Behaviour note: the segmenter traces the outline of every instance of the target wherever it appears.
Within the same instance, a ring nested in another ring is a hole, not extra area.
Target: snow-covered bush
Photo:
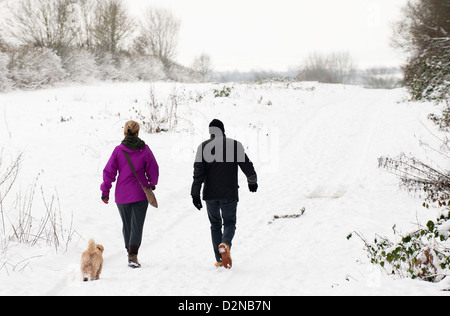
[[[224,97],[230,97],[232,90],[235,87],[229,87],[225,86],[221,89],[214,89],[213,92],[215,98]]]
[[[12,52],[9,67],[11,78],[14,82],[14,86],[18,88],[34,89],[53,84],[62,81],[65,76],[65,72],[62,67],[60,58],[52,51],[46,48],[39,48],[23,47]]]
[[[161,61],[151,56],[134,56],[132,59],[131,68],[137,80],[150,81],[155,81],[165,79],[164,67]]]
[[[9,60],[9,56],[5,53],[0,52],[0,92],[8,91],[11,87],[12,83],[10,79],[10,73],[8,68]]]
[[[178,115],[177,115],[179,103],[184,100],[179,94],[175,87],[166,102],[160,100],[156,95],[155,89],[152,84],[149,89],[149,99],[146,103],[144,109],[138,109],[134,107],[130,110],[136,115],[137,120],[141,122],[143,130],[149,133],[158,133],[166,131],[172,131],[176,129],[178,122]]]
[[[100,57],[97,60],[98,67],[101,79],[106,80],[131,81],[155,81],[165,79],[164,67],[161,62],[152,56],[134,55],[118,55],[113,57],[111,54],[105,54]]]
[[[165,78],[164,68],[162,63],[157,59],[151,56],[136,55],[128,56],[124,55],[117,58],[117,70],[119,74],[118,80],[123,81],[154,81],[161,80]]]
[[[168,78],[169,79],[178,82],[202,82],[202,76],[199,72],[195,71],[192,69],[181,65],[176,63],[171,63],[171,65],[169,68],[166,64],[165,71]]]
[[[428,209],[431,204],[442,209],[441,216],[434,221],[430,220],[425,225],[419,226],[419,229],[405,236],[398,236],[394,229],[397,239],[394,241],[378,236],[371,245],[363,238],[372,263],[379,265],[386,270],[402,277],[418,278],[427,281],[438,282],[450,273],[450,173],[444,170],[440,171],[414,158],[402,154],[399,158],[379,157],[379,167],[384,168],[398,176],[401,180],[402,185],[410,192],[419,194],[424,200],[423,206]],[[442,148],[443,154],[450,152],[450,148],[445,143]]]
[[[440,101],[448,102],[450,98],[450,52],[448,48],[450,45],[450,38],[447,38],[445,45],[446,48],[439,52],[432,51],[432,48],[428,49],[423,52],[421,51],[420,56],[412,58],[411,59],[404,69],[405,77],[405,83],[411,95],[413,100]]]
[[[62,63],[64,68],[67,73],[67,80],[74,82],[87,82],[91,80],[99,77],[99,70],[98,72],[95,56],[90,52],[86,50],[82,49],[74,49],[67,54],[63,59]]]
[[[392,40],[394,44],[408,54],[408,59],[407,64],[404,68],[404,83],[408,89],[411,95],[413,100],[427,100],[448,102],[450,95],[450,39],[449,35],[450,29],[450,25],[448,17],[450,16],[450,7],[447,1],[425,0],[419,0],[415,1],[410,1],[403,7],[403,15],[400,21],[396,24],[394,29],[395,35]]]
[[[442,111],[442,115],[437,115],[433,113],[428,115],[428,119],[432,121],[438,126],[440,130],[448,132],[450,131],[450,104],[447,104],[446,108]]]
[[[98,57],[97,58],[97,62],[100,78],[103,80],[119,80],[120,78],[120,72],[117,68],[116,66],[116,62],[113,56],[109,53],[105,53]]]
[[[450,211],[445,212],[435,221],[428,221],[426,225],[421,227],[417,230],[405,236],[398,236],[396,231],[396,236],[398,240],[394,241],[378,236],[372,245],[365,240],[367,250],[372,263],[379,265],[388,272],[403,277],[417,278],[425,281],[438,282],[450,273]]]

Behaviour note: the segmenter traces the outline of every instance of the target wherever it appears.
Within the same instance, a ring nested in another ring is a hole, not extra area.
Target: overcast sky
[[[211,56],[215,70],[235,70],[266,69],[285,70],[289,67],[299,65],[312,52],[350,51],[355,61],[362,67],[373,65],[399,65],[404,58],[401,54],[390,47],[391,25],[398,18],[401,8],[408,0],[226,0],[125,0],[134,14],[139,14],[146,6],[157,6],[171,9],[182,22],[177,61],[186,65],[190,65],[195,56],[204,52]]]

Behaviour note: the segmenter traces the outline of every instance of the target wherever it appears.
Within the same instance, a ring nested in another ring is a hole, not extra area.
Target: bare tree
[[[418,50],[422,51],[430,48],[431,43],[444,43],[443,48],[448,50],[450,47],[449,39],[450,25],[449,13],[450,15],[450,4],[448,0],[417,0],[413,1],[409,0],[402,11],[404,17],[394,25],[394,33],[391,40],[394,47],[399,48],[412,55],[416,55]]]
[[[206,80],[208,75],[212,72],[211,65],[211,59],[209,55],[204,53],[199,56],[195,58],[193,63],[192,66],[193,70],[197,71],[202,77],[203,80]]]
[[[0,34],[0,52],[7,50],[9,46],[4,39],[1,33]],[[0,30],[1,32],[1,28]]]
[[[334,81],[338,83],[349,83],[353,77],[355,72],[356,67],[353,61],[349,52],[340,52],[331,54],[330,59],[330,67],[334,75]]]
[[[124,48],[127,39],[132,33],[134,29],[134,24],[121,0],[106,0],[104,1],[97,1],[96,11],[96,15],[92,31],[96,49],[98,51],[111,53],[114,57],[120,50]]]
[[[9,34],[18,40],[24,45],[46,48],[53,50],[60,56],[64,55],[72,43],[74,38],[74,34],[76,31],[73,27],[75,24],[69,19],[73,0],[19,0],[18,4],[15,3],[10,9],[11,13],[11,18],[7,21]]]
[[[94,9],[96,8],[96,4],[98,0],[77,0],[77,12],[73,14],[78,15],[79,21],[79,31],[77,35],[78,46],[86,49],[91,50],[94,48],[94,22],[96,19],[96,13]]]
[[[330,82],[331,78],[330,77],[326,58],[324,56],[317,53],[314,53],[309,55],[302,68],[297,78],[301,81],[311,81],[326,82]]]
[[[4,51],[7,47],[7,44],[4,38],[5,33],[3,25],[3,23],[0,23],[0,52]],[[6,6],[5,3],[7,3],[3,0],[0,0],[0,15],[3,15],[3,9],[4,11]]]
[[[10,89],[12,86],[12,82],[10,78],[10,72],[8,68],[8,65],[10,60],[9,56],[5,53],[1,52],[1,46],[0,49],[0,92],[6,91]]]
[[[149,8],[144,15],[144,19],[141,24],[140,36],[138,37],[136,45],[140,46],[140,50],[156,57],[163,63],[166,73],[170,73],[173,58],[175,56],[178,43],[178,37],[180,26],[180,22],[168,9],[158,8]]]

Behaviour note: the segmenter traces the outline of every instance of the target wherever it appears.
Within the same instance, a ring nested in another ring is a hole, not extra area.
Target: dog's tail
[[[94,251],[96,249],[96,245],[95,240],[91,238],[90,240],[89,238],[88,245],[88,250],[90,251]]]

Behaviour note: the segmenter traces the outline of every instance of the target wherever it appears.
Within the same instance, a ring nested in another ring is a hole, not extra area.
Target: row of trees
[[[166,79],[184,81],[196,81],[205,80],[211,72],[211,60],[207,54],[199,55],[189,69],[174,62],[177,50],[179,33],[181,22],[168,9],[148,8],[139,21],[130,15],[122,0],[18,0],[10,2],[9,14],[0,33],[0,91],[11,85],[19,87],[33,87],[63,78],[78,81],[94,78],[122,80],[155,80]],[[404,11],[405,18],[395,26],[394,44],[409,53],[409,61],[404,70],[405,83],[415,99],[426,99],[443,100],[448,99],[450,69],[448,24],[449,6],[448,0],[416,0],[409,2]],[[302,81],[317,81],[325,83],[354,83],[358,77],[355,65],[348,51],[326,55],[312,54],[303,64],[296,78]],[[364,84],[373,87],[397,87],[397,79],[385,73],[372,71],[365,74]],[[29,79],[38,77],[40,70],[44,77],[37,82]],[[38,59],[45,65],[36,65]],[[24,77],[27,68],[30,75]]]
[[[297,77],[300,81],[316,81],[324,83],[350,83],[356,71],[356,67],[351,57],[349,52],[341,52],[339,53],[334,53],[327,55],[316,53],[311,54],[304,63],[304,65],[301,69]]]
[[[148,8],[142,20],[137,22],[129,14],[122,0],[19,0],[19,4],[14,4],[10,9],[11,15],[7,22],[6,32],[12,37],[18,40],[21,45],[50,48],[59,56],[64,57],[75,49],[82,48],[100,55],[108,53],[115,57],[125,52],[153,56],[159,59],[165,67],[170,67],[177,48],[180,21],[167,9],[155,8]]]
[[[67,79],[71,81],[84,82],[92,79],[133,80],[155,80],[200,81],[211,79],[211,60],[209,55],[205,54],[198,56],[190,67],[184,67],[174,62],[177,50],[179,32],[181,23],[169,10],[160,8],[149,8],[142,15],[142,20],[136,20],[128,12],[122,0],[18,0],[12,2],[3,32],[0,33],[0,91],[12,86],[20,88],[33,88]],[[349,52],[341,52],[328,55],[312,54],[305,62],[298,75],[290,76],[301,81],[317,81],[325,83],[364,83],[372,87],[391,88],[396,86],[396,80],[379,74],[358,74]],[[279,77],[273,73],[261,72],[245,76],[250,80]],[[216,75],[216,79],[223,81],[226,75]],[[14,39],[10,44],[3,38]]]
[[[342,52],[336,52],[328,54],[312,53],[308,57],[304,62],[297,75],[296,79],[300,81],[317,81],[322,83],[345,84],[357,84],[363,85],[367,88],[382,89],[392,89],[400,86],[400,81],[399,74],[396,68],[379,67],[375,67],[364,70],[359,69],[347,50]]]
[[[139,21],[130,15],[122,0],[19,0],[11,3],[4,24],[4,28],[0,34],[0,90],[10,86],[30,88],[58,81],[64,78],[76,81],[85,81],[94,78],[124,80],[157,80],[164,79],[184,81],[189,80],[202,80],[204,76],[201,67],[198,71],[176,64],[175,59],[181,22],[167,9],[149,7]]]

